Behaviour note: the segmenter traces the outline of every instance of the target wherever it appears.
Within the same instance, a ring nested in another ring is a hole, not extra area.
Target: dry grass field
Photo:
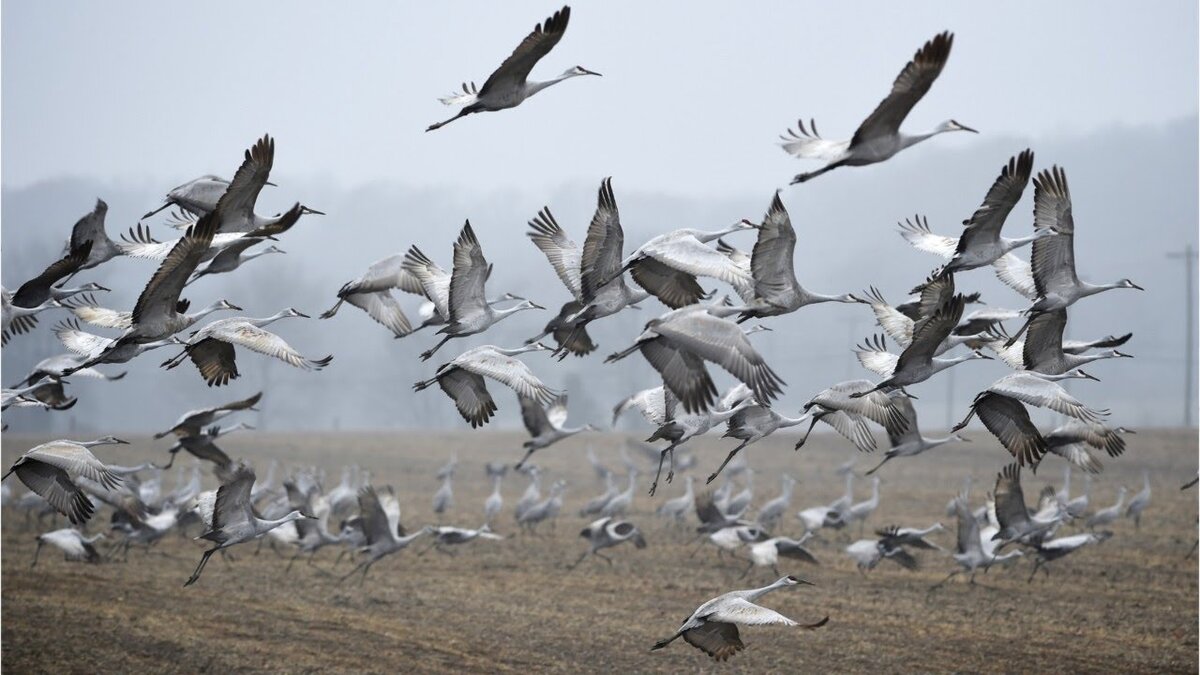
[[[2,664],[8,672],[681,672],[719,669],[734,672],[1197,672],[1197,556],[1188,552],[1197,535],[1197,492],[1177,489],[1198,470],[1195,432],[1145,432],[1129,438],[1130,446],[1092,485],[1093,504],[1109,505],[1121,483],[1139,491],[1143,467],[1149,470],[1155,493],[1139,530],[1128,519],[1114,523],[1112,539],[1051,564],[1050,573],[1027,584],[1029,560],[980,576],[976,587],[956,581],[931,594],[927,589],[956,566],[947,555],[921,553],[921,570],[912,573],[886,562],[864,577],[841,551],[855,533],[825,532],[812,548],[822,564],[782,566],[818,584],[777,591],[763,603],[801,622],[830,616],[828,625],[812,633],[773,627],[744,629],[747,650],[720,666],[681,641],[652,654],[648,647],[671,632],[699,603],[719,593],[773,581],[770,570],[758,570],[742,581],[742,564],[723,565],[708,544],[693,557],[689,529],[668,527],[652,514],[658,502],[681,493],[683,480],[662,486],[656,499],[645,495],[649,477],[640,480],[631,518],[642,526],[650,546],[613,548],[614,566],[594,558],[572,572],[565,568],[584,549],[578,506],[602,490],[583,454],[590,441],[607,464],[621,472],[618,435],[576,438],[534,456],[550,477],[570,481],[564,509],[555,530],[468,545],[452,556],[406,550],[375,565],[363,586],[342,584],[302,563],[285,575],[286,559],[243,545],[228,566],[215,557],[196,586],[182,588],[202,550],[201,543],[171,534],[148,554],[135,549],[126,562],[67,563],[49,547],[31,570],[35,534],[18,511],[6,509],[2,525]],[[449,523],[476,527],[489,490],[482,466],[490,459],[516,460],[519,436],[499,433],[289,435],[253,433],[228,438],[225,449],[265,467],[268,458],[325,467],[333,484],[347,462],[371,468],[375,485],[395,485],[409,530],[431,521],[430,499],[438,484],[432,473],[455,451],[461,459]],[[1007,456],[992,439],[977,431],[974,444],[943,447],[919,458],[890,462],[882,472],[882,505],[867,525],[944,523],[951,529],[937,540],[952,548],[954,525],[943,510],[968,473],[977,478],[972,503],[979,504]],[[852,455],[843,443],[821,436],[795,454],[791,437],[781,435],[751,448],[759,504],[775,496],[784,470],[800,480],[789,516],[775,533],[797,536],[803,531],[794,511],[833,500],[843,488],[831,470]],[[132,445],[97,450],[105,461],[127,464],[165,458],[164,443],[137,437]],[[700,459],[697,476],[708,474],[730,443],[714,436],[693,444]],[[1048,482],[1061,480],[1061,461],[1050,456],[1037,476],[1024,474],[1028,501]],[[505,485],[506,511],[496,529],[514,534],[511,512],[527,481],[510,473]],[[6,435],[2,446],[5,467],[39,439]],[[318,552],[315,565],[329,570],[337,551]],[[858,483],[858,499],[869,497],[869,484]],[[90,529],[108,526],[103,510]],[[876,458],[861,457],[857,468],[866,469]]]

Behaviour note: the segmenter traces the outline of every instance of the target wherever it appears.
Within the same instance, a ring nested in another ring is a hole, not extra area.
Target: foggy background
[[[542,255],[525,237],[526,222],[544,205],[581,245],[602,177],[612,175],[629,251],[652,235],[682,227],[718,230],[741,218],[760,219],[778,187],[799,235],[795,268],[803,286],[824,293],[859,292],[874,284],[895,304],[941,260],[909,247],[896,233],[895,221],[921,212],[937,233],[956,235],[1009,157],[1031,146],[1036,169],[1065,166],[1075,207],[1077,271],[1092,283],[1130,277],[1147,291],[1113,290],[1072,307],[1067,336],[1080,340],[1133,331],[1129,360],[1102,361],[1088,368],[1103,383],[1072,383],[1072,391],[1091,407],[1112,409],[1114,425],[1178,425],[1184,409],[1185,293],[1183,263],[1166,256],[1197,240],[1196,4],[1014,3],[1001,8],[943,3],[842,7],[768,3],[738,8],[714,3],[574,3],[567,36],[530,76],[544,80],[578,63],[605,76],[563,82],[513,110],[471,116],[430,135],[423,128],[454,113],[435,100],[471,78],[480,84],[532,27],[559,7],[553,3],[402,5],[398,4],[228,3],[170,7],[136,2],[117,5],[4,3],[2,21],[2,267],[4,285],[13,290],[56,258],[73,223],[103,197],[109,204],[107,232],[115,240],[172,187],[206,172],[232,177],[245,149],[266,131],[277,138],[275,169],[256,211],[272,215],[298,201],[329,214],[306,217],[277,243],[288,255],[264,257],[231,274],[205,278],[187,289],[194,308],[224,297],[257,318],[290,306],[315,316],[334,304],[336,290],[376,260],[416,244],[448,270],[457,230],[469,217],[495,270],[488,293],[515,292],[548,307],[547,312],[521,312],[480,336],[451,341],[427,364],[416,357],[436,339],[429,330],[399,340],[349,305],[332,320],[284,320],[271,328],[308,357],[336,356],[329,369],[312,374],[239,350],[240,379],[225,387],[208,389],[189,362],[170,372],[157,368],[173,352],[165,348],[104,370],[130,374],[116,383],[73,378],[67,390],[81,401],[67,412],[9,409],[3,419],[18,431],[99,432],[164,428],[183,411],[266,391],[257,423],[266,429],[466,428],[440,389],[414,394],[411,385],[466,348],[479,344],[515,346],[536,333],[569,296]],[[944,73],[904,125],[916,132],[951,117],[982,132],[940,136],[873,167],[840,169],[803,186],[785,187],[793,174],[820,166],[787,157],[774,141],[798,116],[815,117],[827,137],[846,138],[883,96],[902,65],[923,42],[944,28],[956,32],[954,51]],[[850,349],[878,329],[866,305],[824,304],[772,319],[752,340],[789,387],[775,407],[790,416],[816,392],[843,379],[865,377]],[[556,363],[541,353],[523,359],[549,384],[571,393],[571,424],[606,424],[618,399],[661,382],[640,355],[606,366],[603,357],[630,344],[662,307],[654,300],[588,327],[600,348],[589,357]],[[1001,363],[975,361],[912,388],[923,427],[934,429],[963,417],[974,393],[1009,370]],[[129,309],[157,263],[121,257],[76,277],[115,289],[99,296],[102,306]],[[3,384],[12,386],[39,360],[63,351],[49,329],[67,313],[51,311],[32,335],[18,336],[2,351]],[[1021,308],[1027,303],[984,268],[957,276],[960,291],[980,290],[989,307]],[[519,406],[511,393],[489,384],[501,408],[491,427],[519,426]],[[1032,185],[1005,225],[1009,237],[1032,229]],[[158,239],[177,237],[158,217],[149,221]],[[729,236],[738,248],[752,249],[754,232]],[[413,319],[418,300],[395,292]],[[720,386],[731,380],[714,366]]]

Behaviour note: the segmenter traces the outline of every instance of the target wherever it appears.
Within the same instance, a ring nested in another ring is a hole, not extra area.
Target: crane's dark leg
[[[31,568],[36,566],[38,559],[43,542],[38,538],[35,550],[35,554],[32,562],[30,566]]]
[[[660,459],[655,478],[649,491],[649,496],[654,496],[662,470],[665,459],[668,453],[673,450],[674,446],[673,444],[660,451]]]
[[[930,591],[936,590],[948,582],[948,581],[961,572],[961,570],[954,570],[946,577],[940,582],[930,587]]]
[[[328,310],[319,315],[319,319],[327,319],[335,316],[337,312],[343,304],[344,299],[339,297],[339,298],[335,305]]]
[[[816,424],[820,419],[814,416],[811,422],[809,427],[806,431],[803,437],[796,443],[795,448],[797,450],[804,445]]]
[[[420,357],[422,361],[428,360],[447,342],[456,336],[451,335],[446,335],[432,348],[422,353]]]
[[[536,448],[529,448],[526,452],[522,458],[513,468],[517,470],[520,470],[529,458],[536,450]]]
[[[754,567],[754,563],[750,562],[738,579],[743,579],[748,576],[750,572]]]
[[[568,567],[568,571],[573,570],[587,558],[592,551],[588,550],[583,553],[575,562]]]
[[[343,582],[347,579],[360,571],[368,564],[367,561],[364,561],[355,566],[350,572],[342,576],[338,580],[339,584]]]
[[[715,472],[708,477],[706,484],[709,484],[718,477],[718,476],[727,465],[750,441],[744,441],[731,451]]]
[[[192,585],[198,580],[202,572],[202,571],[212,554],[220,549],[217,548],[205,550],[198,565],[190,578],[184,584],[185,587]]]
[[[465,108],[454,116],[441,122],[434,123],[427,127],[426,132],[436,130],[458,119],[476,111],[470,108]]]

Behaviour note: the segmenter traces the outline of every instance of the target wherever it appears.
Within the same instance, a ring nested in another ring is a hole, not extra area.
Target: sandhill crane
[[[985,426],[1023,466],[1028,465],[1035,469],[1047,449],[1047,442],[1032,422],[1025,407],[1026,403],[1048,408],[1090,423],[1097,423],[1097,416],[1107,412],[1089,410],[1052,380],[1076,378],[1095,379],[1079,369],[1062,375],[1050,376],[1019,372],[997,380],[988,389],[976,396],[966,417],[950,431],[956,432],[966,426],[974,415],[978,414]]]
[[[540,501],[541,497],[540,487],[541,483],[541,471],[535,466],[527,467],[527,470],[530,482],[522,496],[515,507],[514,518],[518,520],[526,511]]]
[[[579,427],[569,428],[564,426],[567,418],[567,397],[565,393],[558,396],[546,406],[534,398],[518,395],[522,414],[522,421],[532,438],[522,445],[527,451],[514,468],[520,469],[535,451],[545,448],[573,435],[586,431],[599,431],[592,424],[586,424]]]
[[[880,496],[879,491],[880,480],[877,476],[872,479],[872,495],[869,499],[859,502],[851,504],[841,515],[841,519],[843,523],[848,525],[855,522],[859,523],[860,534],[865,524],[865,520],[878,508]]]
[[[1131,500],[1125,512],[1125,516],[1135,519],[1135,529],[1140,529],[1140,521],[1143,511],[1147,508],[1150,503],[1151,495],[1151,488],[1148,471],[1143,470],[1143,489],[1136,494]]]
[[[732,517],[741,517],[748,511],[752,503],[754,496],[754,472],[750,470],[745,471],[745,483],[742,490],[736,495],[731,497],[724,505],[723,510]]]
[[[365,558],[348,573],[341,577],[340,582],[361,571],[360,584],[364,581],[371,566],[382,558],[402,550],[422,535],[431,534],[435,529],[427,525],[413,534],[406,534],[403,527],[393,528],[376,491],[372,487],[368,486],[359,491],[358,498],[363,532],[366,537],[366,544],[358,549],[358,553],[365,554]]]
[[[718,559],[723,559],[727,552],[732,558],[738,558],[736,552],[744,546],[766,539],[769,535],[760,524],[742,520],[732,520],[729,525],[716,529],[708,534],[707,540],[716,547]]]
[[[86,361],[86,357],[68,353],[54,356],[44,359],[35,364],[28,375],[16,385],[33,384],[47,378],[55,380],[63,379],[68,372],[75,377],[83,377],[111,381],[120,380],[125,376],[126,371],[111,375],[90,367],[80,367]]]
[[[975,359],[992,359],[978,351],[973,351],[965,355],[947,358],[934,356],[937,349],[950,335],[961,318],[965,300],[962,295],[956,295],[953,299],[943,305],[930,317],[919,324],[914,330],[912,341],[899,356],[887,352],[883,337],[879,335],[874,343],[865,343],[856,349],[856,355],[863,366],[886,378],[869,391],[850,394],[853,399],[874,391],[890,391],[925,381],[938,372],[963,362]]]
[[[208,560],[213,553],[259,537],[284,524],[300,519],[313,517],[294,509],[278,519],[264,519],[256,515],[250,498],[255,478],[254,469],[244,464],[239,464],[232,468],[229,480],[222,483],[216,494],[209,529],[198,537],[214,543],[212,548],[205,550],[199,563],[190,578],[183,585],[190,586],[198,580]]]
[[[918,425],[917,416],[910,398],[902,395],[893,395],[894,404],[899,408],[907,423],[905,431],[898,433],[889,433],[889,440],[891,447],[880,462],[873,468],[867,471],[865,475],[872,475],[890,460],[899,457],[910,457],[915,456],[933,448],[953,442],[971,442],[967,438],[955,433],[939,438],[928,438],[921,435]]]
[[[504,539],[504,537],[494,533],[485,525],[478,529],[474,529],[442,526],[432,528],[435,539],[432,547],[443,553],[453,553],[443,547],[465,544],[478,539],[496,541]]]
[[[189,306],[188,301],[181,301],[179,296],[188,277],[194,272],[203,254],[209,247],[219,222],[219,210],[201,218],[175,245],[140,294],[131,315],[131,326],[111,344],[107,352],[129,343],[144,343],[164,339],[191,326],[201,318],[212,312],[225,309],[241,309],[223,299],[192,314],[184,314]]]
[[[606,488],[605,492],[589,500],[579,509],[579,516],[585,516],[598,514],[605,505],[622,491],[614,479],[614,475],[611,471],[607,471],[604,477]]]
[[[275,142],[269,135],[265,135],[244,152],[244,159],[227,188],[221,195],[211,212],[219,215],[220,223],[217,231],[223,233],[247,233],[253,236],[277,234],[289,228],[304,214],[325,215],[318,211],[297,203],[288,211],[273,217],[258,216],[254,210],[261,189],[267,184],[269,175],[273,167]]]
[[[878,289],[872,286],[864,294],[864,298],[859,301],[871,307],[877,322],[889,337],[902,347],[906,347],[910,344],[917,321],[903,313],[898,308],[888,304]],[[939,356],[961,344],[974,345],[989,336],[982,329],[971,331],[964,329],[972,323],[967,319],[963,319],[953,330],[950,335],[935,348],[933,356]],[[1014,311],[1013,316],[1020,315]]]
[[[194,215],[202,215],[213,210],[220,198],[229,187],[229,181],[216,175],[206,174],[174,188],[170,190],[164,198],[164,204],[143,215],[140,220],[146,219],[165,209],[175,206]],[[268,181],[265,185],[275,185]]]
[[[781,137],[783,150],[799,158],[825,160],[827,165],[817,170],[796,175],[792,183],[802,183],[841,166],[860,166],[883,162],[902,150],[940,133],[956,131],[978,132],[951,119],[942,123],[927,133],[912,135],[902,133],[899,128],[913,107],[928,91],[943,69],[949,56],[953,42],[953,33],[943,32],[926,42],[916,53],[896,78],[888,95],[860,125],[849,141],[830,141],[819,136],[814,122],[810,122],[811,129],[806,129],[802,119],[798,124],[799,131],[790,130]]]
[[[891,560],[905,569],[912,571],[918,568],[917,560],[901,546],[888,537],[880,539],[860,539],[847,546],[844,551],[850,558],[854,560],[859,571],[865,576],[866,572],[873,569],[883,559]]]
[[[775,574],[779,574],[778,565],[780,557],[797,560],[816,565],[820,563],[803,545],[814,536],[812,532],[808,532],[798,540],[785,537],[776,537],[760,542],[748,544],[750,552],[750,563],[741,577],[747,576],[754,566],[764,567],[769,566]]]
[[[1072,499],[1060,499],[1067,514],[1070,518],[1074,519],[1083,517],[1087,512],[1090,504],[1091,476],[1086,474],[1084,475],[1084,491],[1078,496]]]
[[[21,407],[42,407],[54,410],[66,410],[73,407],[78,398],[67,396],[64,389],[65,380],[41,382],[28,387],[13,389],[3,389],[3,393],[0,397],[0,409],[6,409],[12,406]]]
[[[567,569],[573,569],[590,556],[594,555],[603,559],[611,566],[613,562],[611,558],[600,553],[600,550],[618,545],[626,541],[632,541],[637,549],[644,549],[647,544],[639,529],[631,522],[612,518],[607,516],[592,522],[580,532],[580,536],[588,540],[588,549]]]
[[[333,317],[345,301],[363,310],[375,321],[389,330],[397,337],[403,337],[415,331],[390,289],[397,289],[426,298],[425,288],[418,276],[404,266],[405,254],[395,254],[374,263],[358,278],[343,285],[338,291],[336,304],[320,315],[321,320]]]
[[[452,483],[453,473],[448,473],[443,477],[441,485],[434,495],[432,501],[432,511],[440,517],[452,506],[454,501]]]
[[[453,273],[446,271],[414,245],[407,250],[401,262],[402,273],[415,278],[420,288],[414,292],[424,297],[425,301],[417,311],[423,322],[413,330],[434,326],[444,326],[451,321],[451,309],[450,292]],[[508,292],[497,298],[486,300],[489,307],[511,300],[523,301],[526,299]],[[406,279],[400,290],[409,290],[409,283]]]
[[[789,475],[785,474],[781,477],[781,492],[779,496],[769,501],[760,508],[757,515],[758,520],[765,525],[769,525],[781,518],[790,506],[793,490],[797,481]]]
[[[1035,229],[1040,230],[1051,229],[1057,232],[1057,236],[1041,238],[1033,244],[1031,270],[1036,299],[1027,311],[1031,322],[1039,313],[1065,308],[1082,298],[1116,288],[1144,289],[1128,279],[1098,285],[1080,281],[1076,275],[1073,242],[1075,228],[1073,220],[1071,199],[1064,171],[1055,165],[1051,170],[1041,171],[1035,180]],[[1010,344],[1020,337],[1029,325],[1028,320],[1024,327],[1011,337]],[[1019,285],[1028,286],[1027,282]]]
[[[105,262],[124,254],[118,245],[109,238],[105,229],[105,220],[108,208],[107,204],[101,199],[97,199],[93,210],[79,219],[74,225],[64,248],[66,252],[81,246],[86,242],[91,242],[89,253],[85,261],[76,272],[81,270],[94,268]],[[70,279],[74,272],[66,278]]]
[[[659,516],[672,519],[676,523],[682,522],[687,513],[692,509],[695,497],[694,488],[694,478],[690,475],[686,477],[686,485],[684,494],[678,497],[664,501],[658,508],[656,512]]]
[[[805,404],[804,410],[811,413],[811,423],[805,434],[795,445],[796,450],[802,447],[818,421],[827,423],[840,434],[852,442],[861,452],[872,452],[876,446],[875,439],[865,421],[870,420],[882,426],[891,433],[899,433],[905,429],[907,423],[903,413],[891,396],[880,391],[869,391],[875,386],[868,380],[851,380],[836,384],[820,392]]]
[[[1121,517],[1127,492],[1126,486],[1119,486],[1118,491],[1117,500],[1114,505],[1098,510],[1086,519],[1085,523],[1086,527],[1093,530],[1097,527],[1111,524]]]
[[[674,452],[676,448],[692,438],[703,434],[754,403],[754,398],[749,388],[739,383],[726,392],[715,409],[689,414],[680,414],[677,401],[673,393],[664,389],[662,400],[664,409],[641,408],[643,415],[650,421],[660,420],[660,425],[651,436],[647,438],[647,442],[664,439],[669,441],[669,445],[659,451],[659,461],[655,479],[651,486],[650,495],[654,494],[665,458],[670,455],[672,459],[667,478],[668,483],[674,478]],[[651,395],[652,402],[657,402],[657,397]],[[716,477],[714,473],[709,482]]]
[[[892,525],[876,529],[875,534],[879,536],[889,538],[897,544],[927,550],[945,551],[942,547],[926,538],[933,533],[944,531],[944,526],[938,522],[926,528],[915,528]]]
[[[638,349],[662,376],[666,386],[689,413],[698,413],[710,408],[717,391],[703,361],[716,363],[750,388],[759,404],[768,405],[782,390],[783,382],[766,363],[737,324],[724,318],[740,310],[736,307],[713,305],[696,305],[671,311],[649,322],[633,346],[608,357],[606,363],[620,360]]]
[[[71,319],[57,324],[54,328],[55,335],[64,346],[79,357],[77,366],[86,362],[105,363],[125,363],[144,352],[166,346],[185,344],[174,336],[159,340],[140,344],[132,343],[116,348],[109,349],[115,340],[81,330],[77,320]],[[93,370],[89,366],[73,371],[73,374],[87,376],[85,372]]]
[[[6,344],[12,336],[31,331],[36,325],[36,314],[50,309],[64,307],[58,301],[51,298],[33,308],[17,307],[13,302],[13,294],[5,288],[0,288],[0,344]]]
[[[198,435],[180,437],[175,444],[167,450],[171,456],[167,464],[158,468],[165,470],[170,468],[181,450],[185,450],[198,459],[209,461],[213,463],[216,469],[222,469],[232,465],[232,460],[213,442],[220,436],[243,429],[255,429],[250,425],[240,422],[226,428],[214,425]]]
[[[706,244],[727,234],[760,227],[746,220],[742,220],[729,227],[718,231],[704,231],[688,228],[676,230],[653,237],[625,258],[609,277],[602,278],[604,283],[617,278],[627,269],[636,283],[672,309],[678,309],[700,302],[706,294],[696,281],[697,277],[711,277],[730,284],[743,296],[753,293],[754,279],[750,271]],[[742,306],[738,312],[748,309]]]
[[[493,485],[493,489],[489,497],[485,500],[484,509],[485,516],[484,523],[490,526],[502,509],[503,505],[503,498],[501,492],[501,486],[503,479],[503,474],[495,474],[491,476]]]
[[[964,224],[964,232],[957,238],[932,234],[927,222],[919,216],[900,225],[902,237],[918,249],[939,255],[949,259],[940,274],[954,273],[991,265],[1001,257],[1018,248],[1032,243],[1038,239],[1057,234],[1053,229],[1037,230],[1033,235],[1012,239],[1001,236],[1001,230],[1008,215],[1020,200],[1032,172],[1033,152],[1027,149],[1009,160],[987,193],[982,204]]]
[[[497,322],[520,311],[545,308],[526,299],[513,307],[499,310],[493,308],[485,299],[485,285],[491,269],[471,225],[467,220],[454,245],[454,265],[448,290],[444,296],[424,267],[412,266],[408,267],[421,281],[430,299],[437,305],[445,298],[445,307],[439,306],[439,313],[448,318],[448,324],[437,332],[445,336],[434,346],[421,354],[421,360],[427,360],[447,342],[452,339],[481,333]],[[419,250],[414,247],[409,252],[423,257]]]
[[[628,475],[628,485],[626,490],[617,494],[611,499],[601,508],[600,513],[602,516],[611,517],[624,515],[632,504],[635,485],[638,475],[637,470],[631,470]]]
[[[985,551],[978,521],[967,506],[966,493],[962,493],[952,501],[957,517],[957,536],[955,552],[951,555],[961,568],[952,571],[945,579],[931,587],[930,591],[938,588],[960,573],[970,572],[969,584],[974,584],[976,571],[981,567],[986,570],[990,565],[1023,555],[1021,551],[1016,550],[997,556]]]
[[[1011,337],[998,327],[991,330],[992,336],[983,343],[995,351],[1007,364],[1015,368],[1053,375],[1061,374],[1094,361],[1112,358],[1132,358],[1132,355],[1110,348],[1093,353],[1085,353],[1092,348],[1119,346],[1132,337],[1131,332],[1120,337],[1108,336],[1094,341],[1064,341],[1063,336],[1067,318],[1066,308],[1060,308],[1035,315],[1028,323],[1026,340],[1011,341]]]
[[[169,370],[179,365],[185,357],[191,359],[208,386],[221,386],[240,376],[237,367],[235,345],[277,359],[294,367],[309,371],[320,371],[332,361],[332,355],[319,359],[307,359],[280,337],[263,328],[281,319],[291,317],[310,318],[294,308],[288,308],[270,316],[261,318],[235,317],[215,321],[192,333],[180,354],[161,365]]]
[[[1031,582],[1039,569],[1049,575],[1046,563],[1065,556],[1087,545],[1099,543],[1111,537],[1113,532],[1105,532],[1098,533],[1087,533],[1053,539],[1036,545],[1037,555],[1034,561],[1034,567],[1027,582]]]
[[[91,441],[56,440],[39,445],[25,452],[0,480],[15,472],[19,480],[28,488],[42,497],[61,514],[67,516],[72,524],[80,524],[87,521],[94,512],[94,506],[77,484],[81,478],[90,479],[109,489],[115,489],[122,484],[122,479],[111,471],[89,451],[91,447],[115,444],[127,444],[129,442],[110,436]]]
[[[753,404],[743,407],[735,412],[727,421],[727,430],[723,437],[733,437],[743,441],[729,452],[726,458],[714,473],[709,477],[708,482],[712,481],[741,450],[780,429],[802,424],[810,419],[811,415],[807,413],[797,418],[791,418],[783,415],[766,406]]]
[[[1070,463],[1092,474],[1100,473],[1103,469],[1101,461],[1093,455],[1089,448],[1104,450],[1112,457],[1120,456],[1124,452],[1126,444],[1122,434],[1137,433],[1133,430],[1122,427],[1110,428],[1102,424],[1081,422],[1077,420],[1069,420],[1044,436],[1048,452],[1059,455]]]
[[[753,287],[747,299],[748,310],[741,314],[738,321],[742,322],[752,317],[775,316],[792,312],[807,305],[826,302],[857,303],[858,299],[853,294],[827,295],[810,292],[800,285],[795,276],[794,265],[794,253],[796,242],[796,234],[778,192],[774,196],[768,211],[758,229],[758,236],[750,261],[750,269],[753,279]]]
[[[72,248],[61,258],[50,265],[37,276],[23,283],[12,296],[10,302],[16,307],[31,309],[42,305],[51,300],[62,300],[77,294],[91,291],[110,290],[93,282],[78,288],[63,288],[60,281],[80,270],[87,260],[93,243],[89,239]],[[35,317],[29,315],[25,320],[36,323]]]
[[[550,495],[547,499],[529,508],[518,520],[518,524],[532,533],[536,531],[536,526],[542,522],[549,520],[553,531],[556,519],[562,508],[562,498],[566,488],[566,481],[558,480],[551,486]]]
[[[1013,541],[1032,544],[1042,540],[1054,528],[1059,524],[1059,519],[1048,520],[1037,520],[1028,512],[1020,482],[1020,464],[1014,463],[1006,466],[998,475],[994,490],[995,514],[1000,529],[992,536],[991,540],[1000,542],[1000,546]]]
[[[287,252],[273,245],[246,254],[246,250],[266,241],[266,237],[246,237],[239,239],[220,249],[212,259],[203,267],[199,268],[185,284],[189,285],[204,276],[227,273],[232,272],[253,259],[270,254],[283,254]]]
[[[578,66],[568,69],[558,76],[546,81],[527,81],[533,67],[557,45],[565,33],[570,17],[570,6],[565,6],[537,26],[487,79],[482,86],[477,88],[473,83],[463,83],[463,90],[438,99],[445,105],[463,106],[459,113],[449,119],[430,125],[425,131],[432,131],[469,114],[502,110],[515,107],[542,90],[572,77],[601,74]]]
[[[42,545],[48,544],[63,551],[65,560],[92,563],[98,563],[102,560],[93,543],[106,536],[103,532],[87,537],[74,528],[63,528],[41,534],[36,537],[36,545],[34,557],[30,567],[36,566]]]
[[[217,406],[189,411],[183,414],[170,429],[154,434],[154,438],[158,439],[173,434],[179,438],[200,435],[204,427],[213,423],[236,412],[246,410],[257,410],[253,407],[261,400],[262,391],[248,398]]]
[[[523,353],[551,349],[540,342],[513,349],[507,349],[491,345],[484,345],[467,350],[449,362],[439,366],[435,377],[415,383],[413,389],[420,392],[436,382],[454,402],[461,416],[474,428],[485,425],[498,408],[487,389],[484,377],[490,378],[514,390],[518,395],[531,398],[547,405],[560,393],[551,389],[535,376],[528,366],[514,357]]]
[[[754,604],[760,597],[776,589],[799,584],[813,585],[812,583],[794,576],[786,576],[763,588],[728,592],[702,604],[680,627],[673,635],[656,643],[650,650],[663,649],[680,636],[688,643],[719,661],[723,661],[745,648],[736,625],[774,625],[796,626],[809,630],[825,625],[828,616],[813,624],[800,624],[772,610]]]
[[[596,348],[586,330],[588,323],[636,305],[650,296],[649,292],[631,288],[625,283],[621,266],[624,253],[624,234],[611,184],[611,178],[605,178],[599,188],[596,208],[581,250],[567,237],[546,208],[531,225],[534,231],[528,235],[547,256],[572,294],[573,300],[564,305],[557,316],[548,323],[542,335],[553,334],[559,345],[560,360],[570,353],[582,356]]]

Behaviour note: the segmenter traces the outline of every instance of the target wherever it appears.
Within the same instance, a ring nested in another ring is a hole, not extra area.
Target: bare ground
[[[649,499],[641,479],[631,517],[647,532],[648,549],[613,548],[614,566],[593,559],[571,573],[565,567],[584,549],[577,507],[602,490],[582,453],[589,439],[609,465],[621,471],[617,435],[573,439],[534,457],[555,478],[566,478],[571,486],[557,530],[466,546],[455,556],[403,552],[374,566],[364,586],[344,585],[302,563],[285,575],[286,559],[243,545],[228,566],[215,557],[197,586],[182,588],[203,547],[197,542],[172,534],[150,552],[133,551],[127,563],[69,564],[48,548],[32,570],[33,536],[20,512],[5,510],[2,526],[2,659],[11,672],[508,672],[671,672],[717,669],[754,672],[1197,672],[1197,556],[1188,552],[1197,535],[1197,492],[1177,489],[1197,471],[1196,432],[1144,432],[1131,438],[1126,456],[1106,460],[1107,470],[1093,483],[1093,504],[1109,505],[1120,483],[1139,491],[1142,468],[1149,469],[1155,495],[1138,531],[1128,519],[1114,524],[1114,538],[1051,564],[1049,574],[1028,583],[1029,560],[981,576],[974,587],[957,580],[932,594],[927,589],[955,567],[947,555],[921,554],[922,570],[909,573],[885,562],[867,576],[860,575],[840,550],[856,536],[830,531],[812,546],[822,565],[785,564],[782,569],[817,583],[768,595],[763,603],[801,622],[830,616],[828,625],[812,633],[773,627],[743,629],[747,650],[720,667],[681,641],[660,652],[647,651],[703,601],[725,591],[770,582],[770,570],[757,570],[741,581],[743,564],[721,564],[708,544],[692,558],[691,534],[654,518],[653,507],[683,490],[680,479]],[[268,457],[327,468],[331,488],[343,463],[357,462],[373,471],[375,484],[396,485],[410,530],[429,521],[435,469],[454,451],[461,460],[450,523],[476,526],[489,488],[481,466],[490,459],[516,460],[519,437],[504,433],[256,435],[229,438],[227,449],[264,467]],[[940,448],[923,457],[889,463],[882,472],[882,505],[868,525],[945,523],[952,529],[937,540],[953,547],[953,526],[943,509],[968,473],[977,478],[972,502],[979,503],[1007,456],[989,437],[977,432],[975,444]],[[851,455],[841,443],[818,437],[797,454],[790,438],[781,435],[749,450],[758,473],[758,504],[776,495],[778,474],[785,470],[800,479],[790,516],[775,532],[798,537],[802,530],[794,511],[833,500],[843,488],[831,469]],[[152,442],[138,437],[134,445],[97,451],[107,461],[130,464],[156,456]],[[694,444],[701,460],[696,476],[706,476],[730,445],[714,436]],[[1047,481],[1061,481],[1061,462],[1051,456],[1037,476],[1025,475],[1029,502]],[[509,511],[525,488],[525,479],[509,475],[500,532],[515,532]],[[4,466],[40,439],[4,436]],[[315,565],[329,570],[336,552],[320,551]],[[108,513],[102,510],[90,529],[105,527]],[[868,486],[859,483],[858,499],[869,497]],[[877,459],[861,457],[860,470]]]

